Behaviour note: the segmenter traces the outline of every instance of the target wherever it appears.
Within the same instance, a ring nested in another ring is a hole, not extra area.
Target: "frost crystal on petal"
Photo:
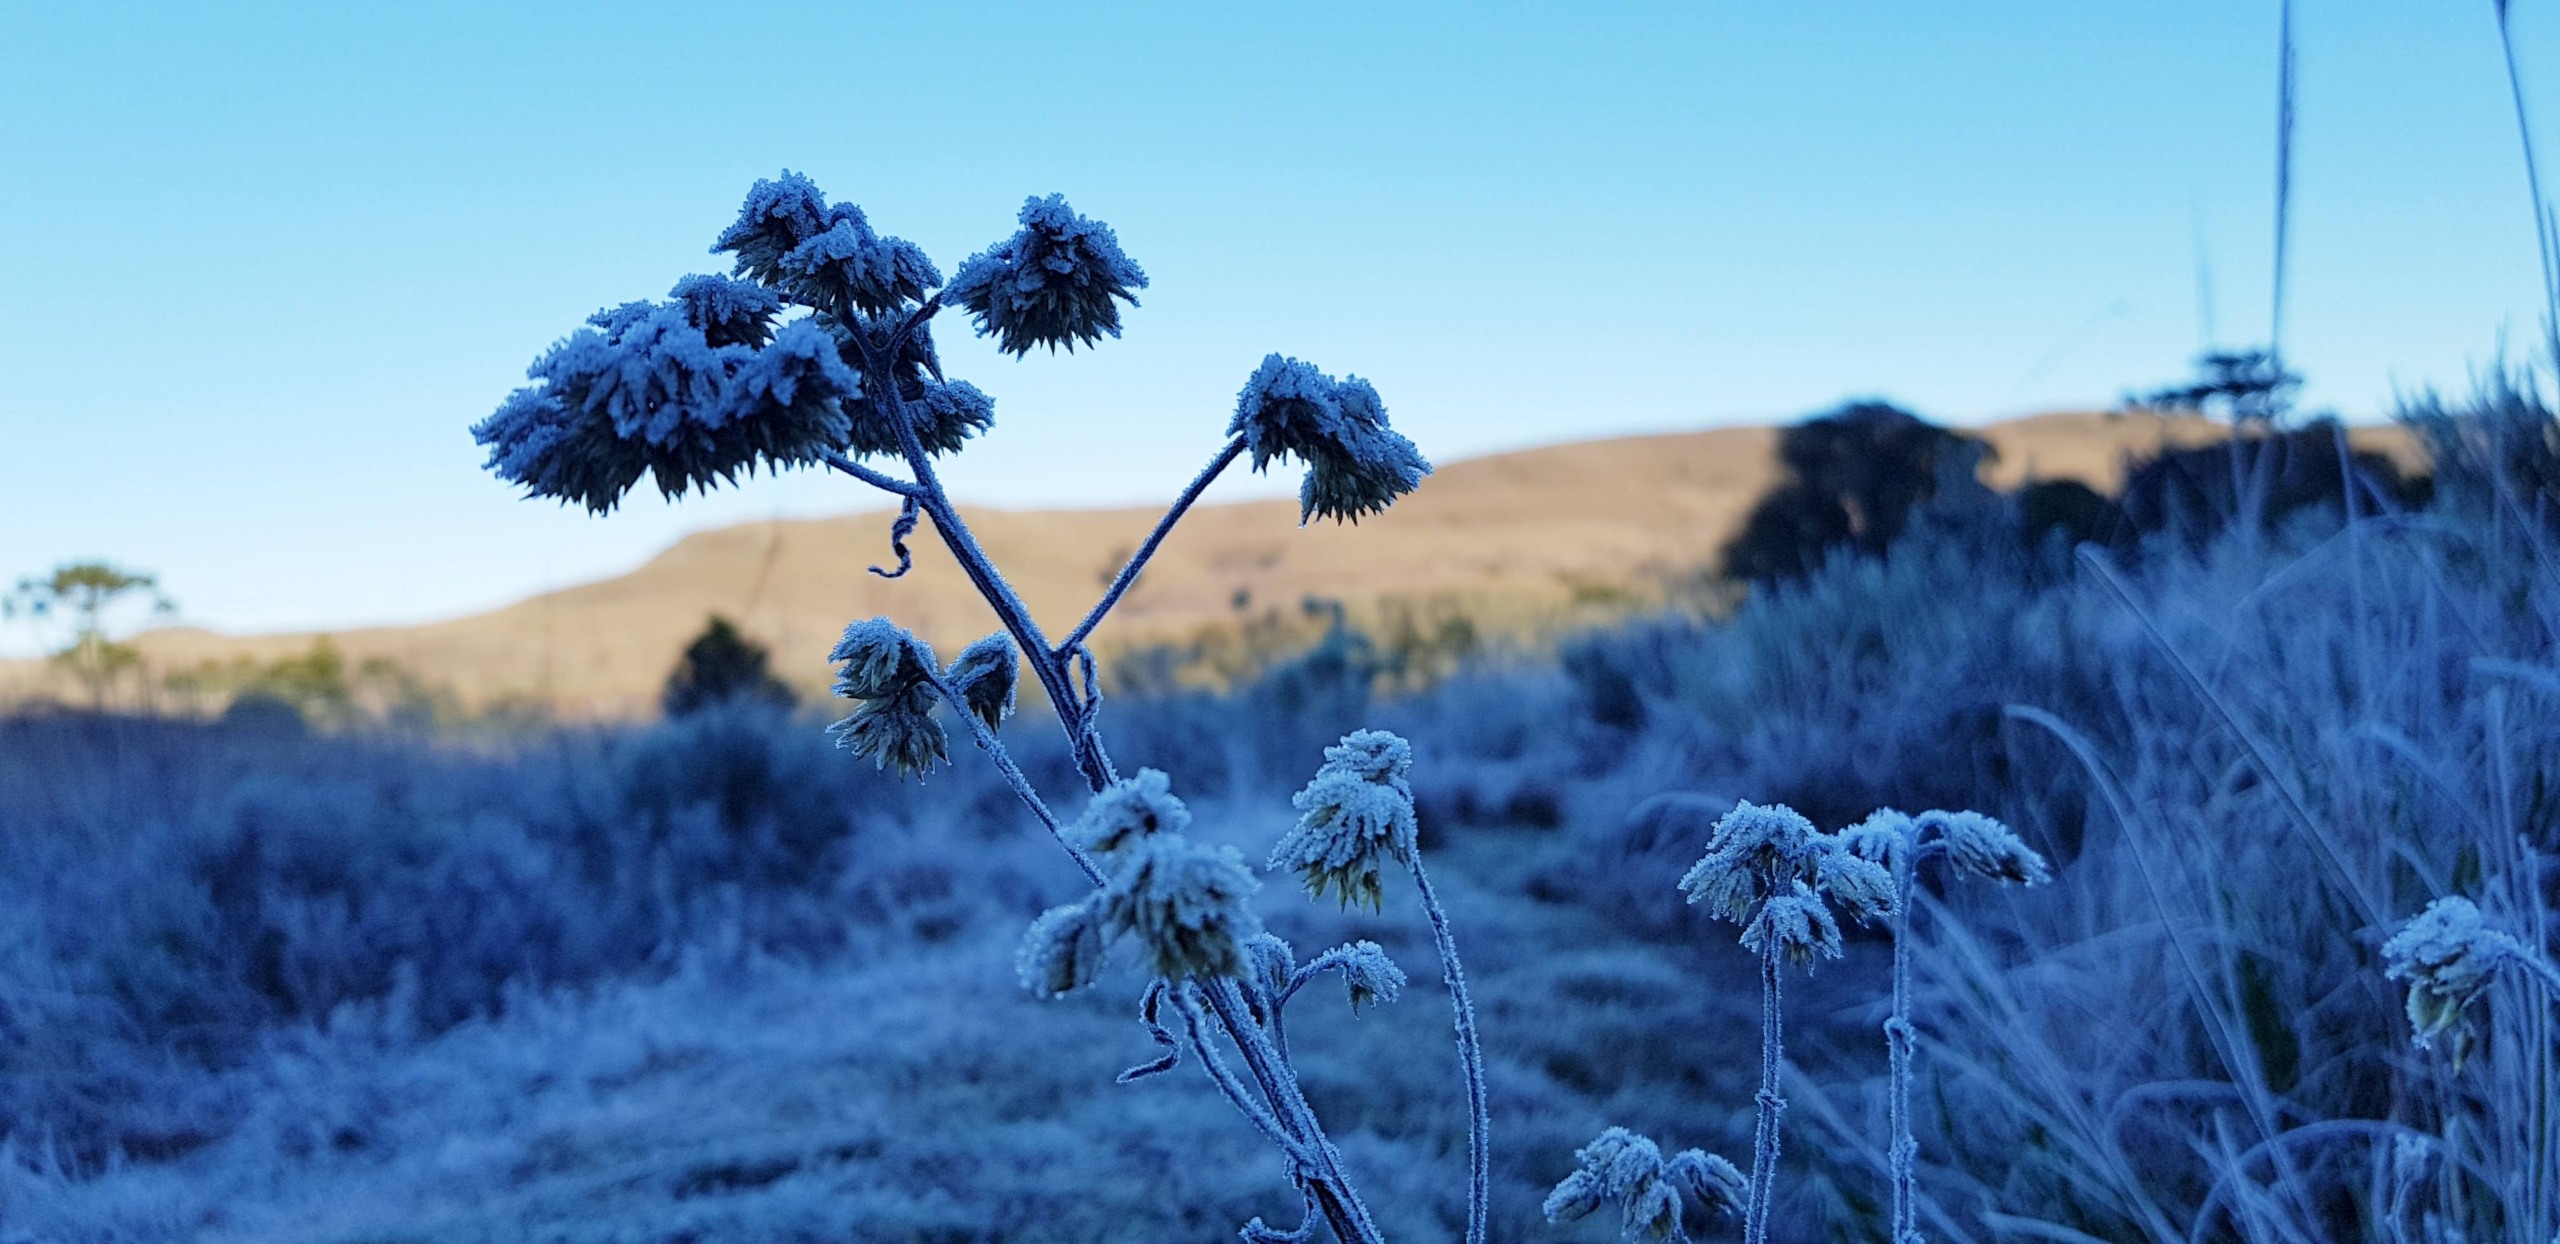
[[[1936,824],[1955,866],[1978,877],[2030,885],[2041,884],[2050,878],[2049,868],[2041,855],[2026,846],[2011,829],[1995,819],[1970,811],[1948,812],[1936,811],[1921,814],[1922,825]]]
[[[1375,388],[1356,376],[1337,381],[1307,363],[1276,354],[1268,355],[1244,387],[1227,431],[1244,436],[1256,471],[1263,471],[1274,458],[1288,456],[1304,462],[1310,468],[1301,486],[1302,522],[1320,516],[1348,522],[1387,508],[1395,498],[1413,490],[1432,468],[1410,441],[1392,430]]]
[[[1245,942],[1262,929],[1245,901],[1259,884],[1232,848],[1210,848],[1194,844],[1178,834],[1160,834],[1133,845],[1100,894],[1101,916],[1111,931],[1132,937],[1144,947],[1151,970],[1168,979],[1196,976],[1240,976],[1246,970]]]
[[[1000,349],[1020,357],[1036,346],[1073,351],[1077,344],[1094,345],[1104,333],[1117,339],[1121,328],[1118,302],[1137,306],[1134,291],[1148,285],[1143,271],[1122,252],[1110,227],[1076,214],[1059,194],[1028,199],[1019,214],[1020,229],[1010,238],[962,263],[945,295],[972,313],[979,334],[994,337]]]
[[[1191,815],[1181,800],[1170,793],[1168,775],[1150,767],[1131,777],[1115,781],[1094,796],[1070,831],[1071,837],[1088,850],[1105,856],[1125,851],[1161,834],[1179,835],[1190,825]]]
[[[1105,943],[1092,899],[1051,908],[1033,921],[1026,934],[1017,959],[1017,970],[1025,989],[1042,997],[1059,997],[1091,983],[1098,975],[1104,959]]]

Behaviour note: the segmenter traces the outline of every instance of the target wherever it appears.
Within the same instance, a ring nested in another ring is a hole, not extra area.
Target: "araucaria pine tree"
[[[1094,886],[1086,897],[1043,913],[1029,928],[1017,960],[1024,987],[1051,996],[1091,985],[1113,945],[1127,945],[1151,977],[1139,1016],[1162,1053],[1123,1081],[1172,1070],[1187,1051],[1224,1096],[1284,1154],[1306,1216],[1290,1231],[1247,1223],[1248,1241],[1306,1241],[1320,1224],[1345,1243],[1383,1238],[1303,1092],[1289,1053],[1282,1011],[1305,983],[1328,970],[1341,975],[1353,1009],[1397,998],[1407,978],[1374,942],[1354,942],[1298,963],[1294,949],[1262,928],[1249,902],[1260,883],[1240,856],[1187,838],[1188,812],[1160,771],[1121,776],[1104,746],[1092,635],[1188,508],[1223,471],[1249,452],[1257,472],[1284,458],[1303,464],[1302,519],[1359,520],[1414,489],[1430,469],[1369,385],[1274,353],[1249,374],[1219,447],[1082,619],[1060,639],[1049,638],[983,551],[941,484],[934,464],[993,427],[993,399],[943,371],[930,330],[939,312],[956,306],[1006,353],[1091,347],[1122,332],[1122,310],[1148,282],[1107,226],[1077,214],[1058,195],[1026,201],[1013,235],[965,261],[948,283],[918,246],[877,232],[856,206],[829,202],[809,179],[790,172],[756,185],[712,250],[734,256],[732,274],[685,276],[664,300],[603,309],[535,360],[525,386],[473,429],[494,472],[536,494],[607,512],[646,475],[670,498],[762,469],[823,465],[898,499],[889,579],[911,566],[906,540],[925,517],[1004,626],[942,664],[922,640],[882,617],[851,623],[829,657],[841,667],[835,690],[859,705],[830,729],[845,748],[881,767],[919,775],[949,760],[946,718],[959,723]],[[1469,1242],[1484,1240],[1488,1191],[1484,1074],[1454,941],[1416,852],[1408,744],[1390,733],[1364,730],[1342,739],[1296,802],[1301,821],[1275,848],[1269,867],[1297,871],[1311,893],[1376,905],[1389,862],[1409,872],[1419,891],[1451,989],[1470,1124]],[[1063,820],[1011,759],[999,736],[1026,668],[1054,708],[1089,796],[1079,817]]]

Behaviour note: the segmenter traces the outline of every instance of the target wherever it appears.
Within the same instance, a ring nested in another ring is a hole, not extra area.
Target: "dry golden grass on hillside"
[[[1095,641],[1101,650],[1193,637],[1273,607],[1292,613],[1308,594],[1343,600],[1360,617],[1396,602],[1425,612],[1464,609],[1492,634],[1529,635],[1632,603],[1659,602],[1666,584],[1702,571],[1775,478],[1775,428],[1747,427],[1572,443],[1445,463],[1409,499],[1358,527],[1299,526],[1293,500],[1204,505],[1187,517]],[[650,712],[674,654],[716,612],[773,650],[776,673],[806,694],[823,695],[829,676],[822,656],[847,620],[888,613],[947,653],[996,625],[931,531],[913,537],[914,572],[890,582],[863,570],[888,558],[886,509],[836,518],[753,523],[691,535],[628,575],[541,595],[495,611],[433,624],[348,630],[331,636],[350,664],[385,657],[474,706],[512,697],[547,702],[564,718],[615,718]],[[1053,635],[1072,626],[1161,512],[1155,508],[1029,511],[966,507],[966,516],[993,559]],[[2127,454],[2218,439],[2220,426],[2189,416],[2052,414],[1977,428],[1999,451],[1987,479],[2005,489],[2028,477],[2075,478],[2114,492]],[[155,672],[287,657],[309,650],[314,633],[227,636],[188,627],[144,633],[136,642]],[[2396,427],[2358,429],[2353,439],[2414,463],[2414,449]],[[36,686],[39,665],[0,662],[0,689]]]

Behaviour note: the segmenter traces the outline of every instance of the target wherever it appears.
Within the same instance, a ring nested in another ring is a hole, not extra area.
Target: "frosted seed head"
[[[1678,885],[1689,903],[1706,907],[1714,917],[1738,923],[1747,922],[1760,896],[1761,884],[1749,868],[1710,851],[1686,872]]]
[[[805,176],[784,169],[779,179],[757,181],[746,197],[738,218],[714,243],[711,251],[736,254],[736,271],[771,286],[785,278],[781,259],[807,240],[828,229],[832,214],[822,192]]]
[[[980,335],[994,337],[1001,350],[1020,356],[1037,347],[1074,349],[1077,344],[1094,345],[1103,334],[1118,338],[1121,327],[1119,301],[1136,307],[1135,291],[1147,287],[1147,276],[1122,251],[1112,230],[1105,224],[1077,215],[1060,195],[1027,199],[1018,217],[1021,228],[1008,239],[962,263],[945,293],[950,302],[969,310]]]
[[[1785,805],[1762,806],[1739,800],[1735,808],[1716,823],[1708,848],[1709,854],[1724,854],[1759,871],[1772,872],[1800,861],[1812,847],[1818,832],[1809,820]]]
[[[1638,1182],[1656,1176],[1662,1163],[1659,1148],[1649,1138],[1622,1127],[1611,1127],[1576,1153],[1577,1160],[1599,1175],[1610,1196],[1622,1196]]]
[[[1544,1200],[1541,1210],[1548,1222],[1555,1224],[1577,1221],[1596,1211],[1605,1199],[1598,1178],[1589,1169],[1577,1169],[1557,1185]]]
[[[1332,890],[1346,907],[1356,902],[1374,910],[1382,905],[1381,870],[1386,860],[1409,861],[1418,831],[1411,797],[1399,778],[1388,784],[1364,780],[1354,767],[1327,765],[1292,800],[1302,817],[1275,845],[1267,867],[1297,871],[1311,896],[1320,898]]]
[[[1284,939],[1264,931],[1246,940],[1245,949],[1251,967],[1246,977],[1248,1001],[1252,1003],[1257,1022],[1267,1024],[1296,969],[1294,951]]]
[[[1158,834],[1131,846],[1101,893],[1102,916],[1108,930],[1132,937],[1144,947],[1151,971],[1168,979],[1242,975],[1247,967],[1244,943],[1262,930],[1246,901],[1259,884],[1233,849],[1197,846],[1178,834]]]
[[[922,775],[948,759],[948,735],[931,714],[934,696],[929,686],[917,682],[903,691],[864,701],[852,714],[832,724],[828,730],[842,748],[873,761],[877,769],[893,770],[901,776]]]
[[[1809,968],[1817,957],[1838,958],[1842,953],[1841,937],[1837,922],[1814,889],[1798,881],[1791,892],[1768,899],[1741,935],[1741,944],[1756,953],[1775,953],[1792,965]]]
[[[1301,486],[1302,522],[1319,516],[1351,521],[1386,508],[1395,498],[1413,490],[1432,468],[1410,441],[1392,430],[1375,388],[1356,376],[1337,381],[1302,361],[1275,354],[1267,356],[1241,392],[1228,432],[1244,437],[1257,472],[1279,457],[1293,457],[1310,468]]]
[[[1978,877],[2033,886],[2049,880],[2049,866],[2040,854],[2027,847],[2013,831],[1997,820],[1971,811],[1948,812],[1932,811],[1921,815],[1922,828],[1935,824],[1946,846],[1953,865]]]
[[[683,277],[669,294],[683,308],[687,322],[704,333],[708,343],[715,347],[732,343],[761,348],[773,338],[773,322],[783,303],[779,295],[763,285],[726,276],[697,274]]]
[[[1915,823],[1910,816],[1894,809],[1884,808],[1877,810],[1861,823],[1841,830],[1837,836],[1848,850],[1859,857],[1892,869],[1897,858],[1908,849],[1915,833]]]
[[[2470,899],[2452,897],[2436,899],[2382,945],[2387,977],[2407,983],[2406,1008],[2418,1046],[2427,1047],[2441,1034],[2454,1030],[2459,1038],[2463,1008],[2487,987],[2499,967],[2520,950],[2518,941],[2491,926]]]
[[[1666,1166],[1666,1180],[1685,1194],[1700,1203],[1711,1217],[1742,1213],[1748,1189],[1748,1180],[1732,1162],[1720,1156],[1694,1148],[1681,1151]]]
[[[1152,768],[1140,770],[1134,777],[1117,780],[1093,797],[1069,833],[1090,852],[1109,857],[1128,850],[1158,835],[1180,835],[1190,824],[1191,816],[1183,802],[1171,794],[1168,775]]]
[[[944,672],[944,680],[961,702],[961,706],[993,732],[1015,711],[1018,676],[1018,655],[1009,637],[1000,631],[967,645]]]
[[[1680,1202],[1678,1192],[1667,1182],[1657,1176],[1644,1179],[1628,1189],[1622,1200],[1623,1231],[1645,1234],[1655,1239],[1668,1239],[1680,1234]]]
[[[1088,985],[1098,977],[1105,955],[1105,945],[1094,903],[1091,899],[1051,908],[1031,923],[1017,957],[1017,971],[1026,990],[1041,997],[1059,997]]]
[[[1393,1003],[1399,998],[1408,978],[1376,942],[1361,939],[1341,949],[1346,952],[1340,962],[1352,1010],[1356,1015],[1368,1006],[1381,1001]]]
[[[1324,767],[1344,769],[1369,782],[1393,784],[1404,782],[1413,764],[1413,752],[1410,744],[1399,735],[1386,730],[1362,729],[1343,736],[1339,742],[1324,749]]]
[[[1883,865],[1854,853],[1848,846],[1835,839],[1826,843],[1816,868],[1816,888],[1843,911],[1863,924],[1893,915],[1897,906],[1894,879]]]
[[[829,651],[828,660],[841,665],[833,693],[842,697],[869,700],[892,696],[922,684],[933,657],[921,640],[883,616],[850,623],[837,644]]]

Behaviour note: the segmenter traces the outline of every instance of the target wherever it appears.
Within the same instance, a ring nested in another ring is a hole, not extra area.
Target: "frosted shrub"
[[[473,430],[494,472],[536,494],[608,513],[645,474],[669,497],[762,469],[823,465],[898,499],[887,579],[911,568],[906,540],[925,517],[1004,625],[943,665],[921,640],[883,617],[853,622],[832,651],[839,694],[858,704],[829,730],[843,747],[881,769],[921,776],[949,761],[947,718],[960,725],[1095,888],[1033,920],[1016,959],[1023,987],[1053,997],[1094,984],[1114,946],[1128,946],[1154,979],[1141,996],[1140,1021],[1162,1052],[1123,1080],[1171,1071],[1187,1052],[1229,1102],[1284,1154],[1307,1213],[1289,1232],[1248,1223],[1247,1240],[1307,1240],[1320,1224],[1348,1243],[1382,1238],[1298,1083],[1282,1020],[1287,1002],[1315,975],[1339,972],[1354,1010],[1399,996],[1406,978],[1374,942],[1352,942],[1297,966],[1294,950],[1263,928],[1248,901],[1260,884],[1238,854],[1189,840],[1190,815],[1161,771],[1121,777],[1099,731],[1100,683],[1087,640],[1205,488],[1247,451],[1257,472],[1282,458],[1303,463],[1302,520],[1358,521],[1415,488],[1431,467],[1392,427],[1374,387],[1274,353],[1246,381],[1220,447],[1076,626],[1052,641],[988,559],[941,484],[934,463],[993,427],[993,399],[944,373],[929,328],[941,309],[957,305],[1006,353],[1091,346],[1122,332],[1122,310],[1148,282],[1111,231],[1054,195],[1025,202],[1014,234],[965,262],[948,285],[919,247],[879,233],[856,206],[830,203],[809,179],[790,173],[757,184],[713,250],[734,255],[733,274],[686,276],[665,301],[605,308],[535,361],[530,380]],[[1272,853],[1270,868],[1297,872],[1312,895],[1378,907],[1389,865],[1409,873],[1430,921],[1452,1002],[1470,1118],[1469,1242],[1484,1240],[1489,1182],[1483,1068],[1455,941],[1417,853],[1408,746],[1393,734],[1364,730],[1341,740],[1294,804],[1302,817]],[[1027,672],[1055,711],[1090,799],[1075,823],[1063,823],[998,738]]]

